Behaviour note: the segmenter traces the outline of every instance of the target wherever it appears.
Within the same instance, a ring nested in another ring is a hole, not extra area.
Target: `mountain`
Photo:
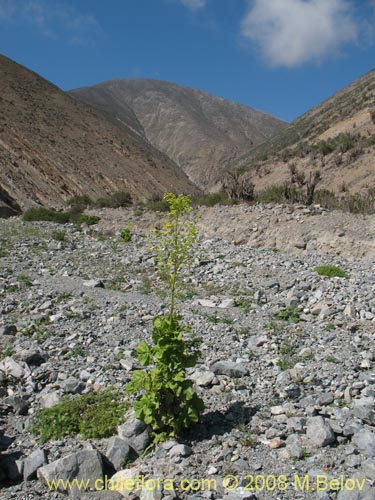
[[[232,165],[232,169],[247,170],[257,188],[261,189],[280,182],[288,177],[288,168],[291,162],[307,173],[317,169],[321,171],[322,181],[319,187],[325,187],[337,192],[343,189],[358,192],[370,187],[375,188],[375,69],[332,96],[297,119],[263,144],[251,150]]]
[[[210,188],[215,183],[234,161],[254,146],[259,144],[285,127],[286,123],[266,113],[217,97],[205,92],[163,81],[142,79],[120,79],[106,82],[90,87],[73,90],[71,94],[79,100],[91,105],[103,113],[114,122],[129,125],[141,136],[146,138],[157,148],[162,151],[178,164],[194,183],[205,189]]]
[[[119,190],[126,190],[135,198],[144,199],[159,195],[167,190],[192,193],[198,190],[175,163],[148,142],[134,113],[129,109],[123,123],[115,124],[87,105],[78,101],[35,73],[0,55],[0,199],[3,210],[16,202],[25,207],[37,204],[59,207],[72,195],[86,193],[94,199]]]

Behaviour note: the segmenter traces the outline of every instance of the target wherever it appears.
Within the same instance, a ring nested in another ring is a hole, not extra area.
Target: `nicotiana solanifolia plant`
[[[130,395],[140,393],[135,405],[136,416],[152,427],[154,444],[170,437],[178,437],[184,429],[199,421],[199,416],[204,408],[203,402],[194,391],[193,383],[186,378],[186,369],[195,365],[200,352],[184,338],[185,327],[180,323],[181,319],[176,312],[176,303],[183,284],[183,276],[192,264],[193,251],[197,238],[197,226],[192,219],[189,196],[166,193],[163,198],[169,204],[169,210],[164,219],[160,230],[155,232],[153,240],[152,251],[156,254],[157,270],[165,289],[168,306],[167,314],[154,318],[152,335],[153,345],[142,342],[136,347],[136,355],[141,365],[152,368],[148,370],[137,370],[133,372],[133,377],[126,387]]]

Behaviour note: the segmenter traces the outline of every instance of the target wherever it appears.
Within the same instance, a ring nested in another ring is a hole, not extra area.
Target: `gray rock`
[[[365,429],[358,432],[353,436],[352,441],[353,445],[355,445],[362,453],[368,457],[375,457],[375,433]]]
[[[248,375],[249,371],[247,367],[240,363],[236,363],[231,361],[217,361],[211,366],[211,370],[216,374],[223,375],[233,378],[239,378]]]
[[[29,397],[25,395],[14,395],[16,396],[11,396],[5,399],[5,401],[8,405],[12,407],[16,414],[21,415],[26,415],[30,404],[29,403]]]
[[[141,455],[148,445],[150,441],[151,432],[149,428],[140,420],[135,417],[134,413],[130,413],[129,417],[124,424],[118,426],[118,433],[119,437],[127,442],[132,449],[139,455]]]
[[[53,391],[48,393],[41,396],[40,401],[39,403],[41,408],[50,408],[56,405],[60,400],[60,395],[58,391]]]
[[[141,492],[137,490],[132,490],[132,491],[128,488],[121,489],[121,486],[126,486],[124,485],[131,484],[127,481],[135,480],[141,473],[140,469],[136,467],[131,468],[122,470],[119,471],[110,478],[111,489],[122,495],[123,498],[130,499],[134,498],[134,494],[140,496]]]
[[[47,459],[45,451],[42,449],[38,448],[27,457],[24,461],[23,477],[25,481],[33,479],[36,477],[37,470],[44,465],[47,464]]]
[[[1,470],[3,473],[3,479],[7,479],[10,481],[15,482],[21,480],[23,477],[23,467],[24,463],[23,460],[19,460],[14,457],[15,456],[9,455],[8,456],[0,457],[0,478],[1,476]]]
[[[307,437],[312,445],[317,448],[326,446],[335,442],[335,436],[328,421],[320,416],[315,416],[317,417],[312,417],[307,420],[307,424],[306,431]]]
[[[129,457],[130,453],[130,448],[126,441],[118,437],[114,436],[109,440],[106,452],[106,456],[115,469],[119,470],[126,465],[125,464]]]
[[[143,489],[140,496],[140,500],[160,500],[162,499],[162,495],[161,491],[156,490],[152,490],[148,491],[147,489]]]
[[[364,398],[353,400],[353,411],[354,415],[370,425],[375,425],[375,397],[364,397]]]
[[[64,480],[72,480],[76,478],[78,480],[84,480],[88,482],[88,487],[94,489],[95,487],[95,481],[103,478],[102,458],[99,452],[94,450],[82,450],[62,458],[42,467],[37,470],[37,477],[45,482],[59,479],[60,478]],[[59,486],[60,491],[63,491],[62,486]]]
[[[199,372],[201,371],[196,371],[192,376],[192,380],[194,381],[197,386],[203,387],[207,387],[211,384],[215,377],[215,374],[211,371]]]
[[[0,336],[3,335],[8,335],[13,336],[17,334],[17,327],[14,325],[7,325],[5,326],[0,328]]]
[[[32,343],[27,343],[25,347],[16,354],[16,358],[21,361],[25,362],[30,365],[39,365],[47,359],[47,353],[42,350],[38,344]]]
[[[91,288],[104,288],[104,283],[100,280],[95,279],[91,279],[83,282],[83,286]]]
[[[84,383],[78,379],[74,377],[68,377],[66,380],[61,383],[61,386],[66,393],[70,393],[74,394],[81,393],[85,387]]]
[[[295,434],[289,435],[286,441],[286,447],[290,457],[299,459],[303,458],[304,454],[304,453],[299,436]]]
[[[173,446],[169,452],[169,453],[171,457],[176,456],[186,457],[191,455],[192,454],[192,450],[189,446],[181,444],[176,444],[178,445]]]
[[[0,372],[4,372],[2,373],[7,377],[12,377],[16,379],[20,379],[24,376],[25,372],[25,367],[21,364],[11,357],[7,357],[2,361],[0,363]]]
[[[306,422],[306,418],[304,417],[289,417],[287,423],[287,428],[297,433],[303,433],[305,430]]]
[[[331,392],[328,392],[320,394],[317,400],[317,404],[321,406],[329,405],[330,404],[334,401],[334,397],[332,393]]]

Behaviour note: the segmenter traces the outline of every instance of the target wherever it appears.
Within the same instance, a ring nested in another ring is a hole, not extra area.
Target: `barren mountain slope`
[[[343,185],[352,192],[357,192],[369,187],[375,187],[375,69],[357,80],[318,106],[310,110],[263,144],[251,150],[238,161],[233,163],[232,168],[248,169],[257,188],[262,189],[270,185],[279,183],[288,177],[288,165],[292,162],[307,172],[319,168],[323,176],[323,181],[319,186],[339,191]]]
[[[144,130],[149,141],[175,161],[189,176],[193,181],[203,188],[210,188],[235,160],[251,147],[262,142],[284,127],[286,123],[268,114],[209,94],[205,92],[162,81],[141,79],[122,79],[105,82],[93,87],[77,89],[71,92],[76,98],[94,106],[117,119],[121,121],[125,110],[129,107],[133,110]]]
[[[36,74],[5,57],[0,55],[0,192],[4,192],[23,206],[29,206],[35,203],[52,206],[61,206],[68,197],[77,193],[86,193],[95,198],[117,190],[127,190],[136,198],[146,198],[167,190],[194,192],[196,188],[182,171],[167,157],[158,151],[142,137],[142,130],[130,109],[126,119],[134,130],[124,125],[116,126],[88,106],[79,102]]]

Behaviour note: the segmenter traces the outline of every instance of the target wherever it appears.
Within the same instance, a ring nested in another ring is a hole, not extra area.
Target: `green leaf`
[[[136,354],[139,361],[142,366],[146,366],[150,365],[153,361],[153,352],[152,348],[145,342],[143,341],[137,346],[136,350]]]

